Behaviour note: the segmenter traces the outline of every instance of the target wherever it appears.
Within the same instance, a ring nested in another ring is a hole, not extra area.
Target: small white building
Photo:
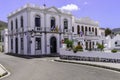
[[[8,18],[8,22],[9,38],[9,53],[19,54],[24,55],[51,55],[49,54],[56,55],[60,52],[59,49],[61,46],[61,40],[63,40],[65,38],[71,39],[69,33],[71,33],[72,21],[72,14],[68,12],[65,12],[60,10],[55,7],[50,7],[48,8],[44,6],[40,7],[36,5],[28,4],[21,8],[9,14]],[[65,36],[63,36],[64,34]]]
[[[105,41],[106,47],[106,49],[110,50],[115,49],[120,50],[120,34],[115,34],[117,35],[114,35],[110,36],[112,35],[107,36]]]
[[[8,29],[4,29],[1,33],[2,45],[2,49],[4,50],[1,50],[5,53],[8,53]]]
[[[74,19],[74,23],[73,21],[74,26],[73,37],[73,39],[76,45],[77,45],[78,42],[80,42],[84,49],[85,50],[93,50],[97,48],[97,43],[104,44],[105,36],[105,30],[100,28],[99,25],[99,23],[98,22],[93,20],[88,17],[84,17],[79,19],[75,18]]]
[[[77,19],[69,12],[64,11],[56,8],[57,7],[48,7],[44,6],[40,7],[38,5],[34,5],[28,4],[24,6],[9,14],[8,19],[8,34],[9,32],[8,39],[9,43],[8,44],[8,53],[18,54],[25,55],[58,55],[56,54],[60,53],[60,48],[62,45],[62,41],[66,39],[68,39],[76,41],[77,43],[79,42],[83,42],[80,44],[84,45],[84,49],[88,50],[89,49],[93,49],[96,45],[97,42],[102,43],[103,41],[103,37],[101,37],[102,30],[99,27],[99,26],[98,22],[94,21],[89,18],[85,18]],[[80,34],[80,30],[83,34],[81,37]]]

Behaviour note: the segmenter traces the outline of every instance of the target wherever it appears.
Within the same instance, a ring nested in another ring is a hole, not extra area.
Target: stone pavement
[[[82,61],[72,60],[68,60],[57,58],[53,61],[63,62],[68,63],[70,63],[79,64],[92,66],[97,67],[108,69],[116,71],[119,71],[120,73],[120,63],[112,63],[102,62],[98,62],[86,61]]]

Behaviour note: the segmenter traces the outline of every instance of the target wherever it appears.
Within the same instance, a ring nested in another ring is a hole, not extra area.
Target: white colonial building
[[[80,42],[84,49],[85,50],[95,50],[93,49],[97,48],[97,44],[96,46],[97,43],[104,44],[105,36],[104,29],[102,29],[99,27],[99,23],[98,22],[93,20],[88,17],[86,17],[78,19],[74,18],[74,23],[73,21],[74,26],[73,29],[74,27],[73,35],[73,39],[76,45],[79,41]]]
[[[40,7],[36,5],[27,4],[21,8],[15,11],[10,14],[9,14],[8,18],[8,22],[9,38],[9,53],[21,54],[26,55],[47,55],[57,53],[59,53],[59,49],[61,45],[61,40],[65,38],[64,37],[63,35],[65,34],[65,37],[71,39],[70,35],[68,35],[68,31],[70,34],[70,32],[72,25],[72,15],[68,12],[61,11],[54,7],[50,7],[48,8],[44,6],[42,7]]]
[[[102,33],[104,37],[104,30],[102,31],[99,27],[98,22],[94,21],[89,18],[86,18],[76,19],[71,13],[60,10],[55,7],[51,7],[47,8],[46,6],[40,7],[36,5],[27,4],[21,8],[9,14],[8,19],[8,24],[9,40],[8,38],[9,43],[8,48],[9,48],[8,52],[11,53],[25,55],[51,55],[49,54],[55,55],[55,54],[60,52],[60,48],[62,45],[62,40],[67,39],[74,40],[76,45],[76,42],[81,42],[81,43],[86,50],[95,48],[95,46],[97,42],[101,43],[104,41],[101,35]],[[81,33],[83,34],[80,34]]]

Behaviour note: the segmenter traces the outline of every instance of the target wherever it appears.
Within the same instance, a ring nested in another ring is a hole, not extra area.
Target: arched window
[[[64,29],[68,29],[68,20],[66,19],[64,19]]]
[[[87,27],[86,25],[85,30],[87,33]]]
[[[82,26],[81,25],[81,29],[84,34],[84,27]]]
[[[55,18],[53,17],[51,17],[51,28],[55,28]]]
[[[21,26],[22,28],[24,24],[23,17],[22,15],[20,20],[21,24]]]
[[[11,30],[13,30],[13,21],[11,21]]]
[[[40,27],[41,26],[41,22],[40,17],[41,16],[37,15],[35,17],[35,27]]]
[[[92,28],[92,32],[94,32],[94,28]]]
[[[97,28],[95,28],[95,34],[97,37]]]
[[[87,30],[88,32],[87,27],[87,25],[85,28],[85,35],[87,35]]]
[[[74,32],[74,26],[72,26],[72,32]]]
[[[89,27],[89,33],[91,31],[91,27]]]
[[[18,22],[17,17],[15,21],[16,29],[18,28]]]
[[[77,34],[80,34],[80,27],[81,26],[77,25]]]

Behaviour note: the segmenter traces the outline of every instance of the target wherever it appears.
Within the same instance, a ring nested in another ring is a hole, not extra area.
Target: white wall
[[[92,57],[103,58],[116,59],[120,59],[120,53],[112,53],[108,52],[110,53],[100,52],[90,52],[92,53],[88,52],[83,52],[85,53],[81,52],[73,53],[73,51],[67,51],[64,49],[60,49],[60,55],[66,55],[71,56],[75,56],[88,57]]]

